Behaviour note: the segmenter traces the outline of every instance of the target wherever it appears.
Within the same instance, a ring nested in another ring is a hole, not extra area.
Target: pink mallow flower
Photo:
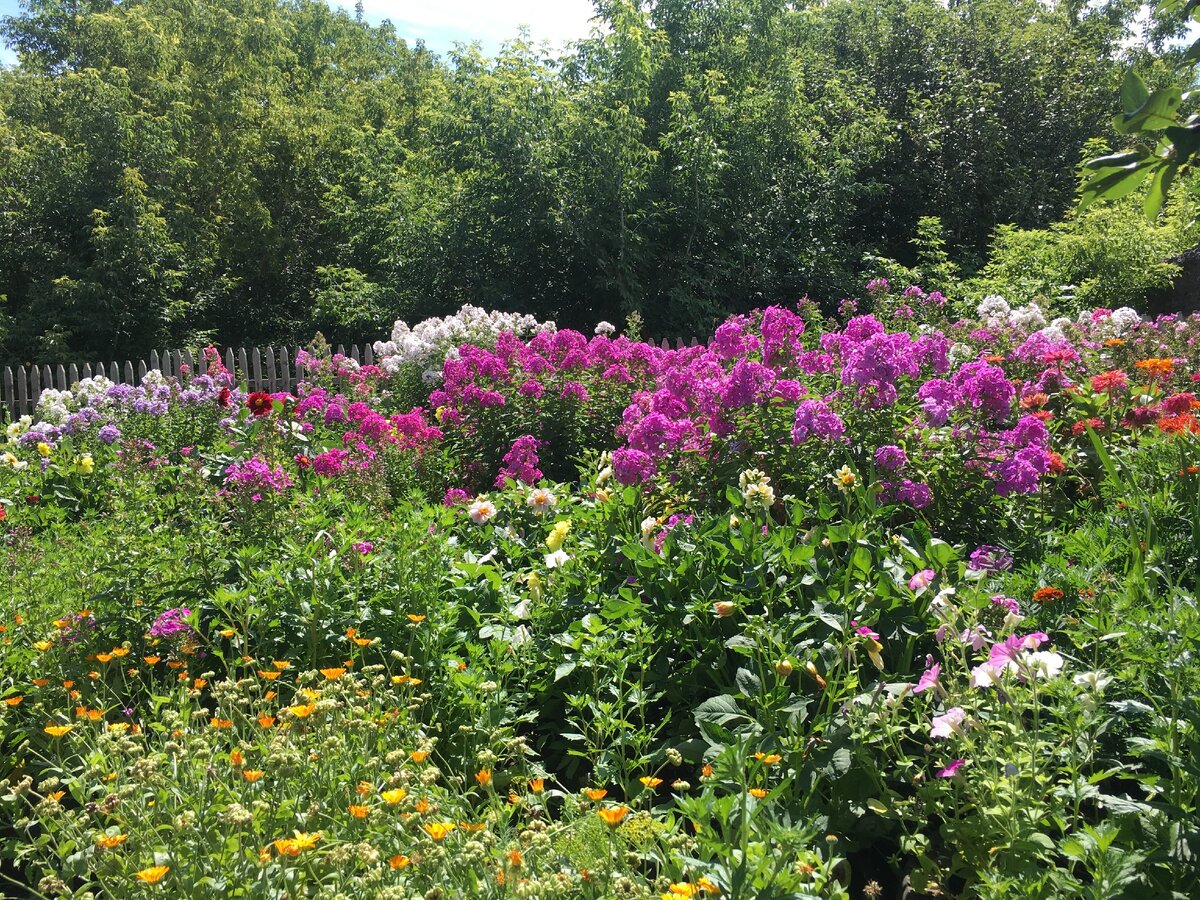
[[[919,694],[931,689],[936,689],[938,685],[938,680],[940,673],[940,664],[932,663],[924,672],[916,685],[913,689],[913,694]]]
[[[935,571],[931,569],[924,569],[912,576],[908,583],[909,589],[915,592],[919,592],[925,590],[932,584],[936,577]]]
[[[949,738],[955,733],[961,733],[961,726],[966,716],[965,710],[960,707],[953,707],[940,716],[933,717],[930,738]]]
[[[951,778],[955,776],[966,762],[966,760],[961,758],[954,760],[945,767],[936,773],[936,778]]]

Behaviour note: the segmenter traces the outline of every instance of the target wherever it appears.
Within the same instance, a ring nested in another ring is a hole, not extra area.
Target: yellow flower
[[[274,660],[272,664],[274,668],[280,671],[285,670],[290,667],[291,663],[287,661]]]
[[[388,859],[388,863],[390,868],[395,870],[402,869],[408,866],[411,861],[409,857],[402,854],[397,854]]]
[[[36,448],[38,453],[43,457],[49,457],[52,451],[50,445],[45,442],[39,442]]]
[[[534,794],[543,792],[544,788],[544,779],[540,778],[534,778],[529,781],[529,788]]]
[[[293,857],[298,856],[300,852],[314,848],[322,833],[304,833],[294,831],[294,837],[278,839],[272,843],[277,853]]]
[[[111,849],[123,843],[127,840],[127,835],[122,834],[100,836],[96,841],[97,846],[107,849]]]
[[[564,520],[555,524],[545,541],[547,547],[553,552],[558,551],[562,546],[571,529],[571,524],[570,520]]]
[[[315,710],[315,703],[311,703],[303,705],[288,706],[289,713],[298,718],[306,718],[312,714]]]
[[[844,465],[830,476],[831,479],[840,492],[847,492],[856,482],[856,476],[848,465]]]
[[[53,645],[52,641],[42,640],[34,642],[33,646],[40,651],[48,651]]]
[[[90,474],[94,471],[95,465],[93,457],[89,454],[82,454],[76,461],[79,468],[85,474]]]
[[[44,729],[45,732],[53,737],[61,737],[71,731],[75,726],[70,724],[66,725],[47,725]]]
[[[475,774],[475,780],[483,787],[492,783],[492,769],[483,769]]]
[[[652,789],[657,787],[662,783],[662,779],[650,776],[644,776],[639,779],[643,786]]]
[[[419,615],[409,613],[411,614],[407,614],[407,618],[412,622],[418,624],[422,622],[426,619],[426,615]]]
[[[143,882],[153,884],[161,880],[168,872],[170,867],[163,865],[149,867],[135,873],[136,878]]]
[[[355,804],[350,804],[348,809],[352,817],[362,819],[366,818],[370,811],[368,806]]]
[[[756,798],[760,799],[764,798],[767,794],[767,790],[760,788],[749,788],[749,793]]]
[[[422,763],[429,757],[429,751],[417,750],[410,753],[411,759],[416,763]]]
[[[597,802],[603,799],[607,794],[607,790],[602,788],[597,789],[585,789],[584,793],[588,798],[594,802]]]
[[[16,696],[5,698],[5,702],[9,707],[14,707],[20,704],[24,700],[23,696]]]
[[[234,637],[236,633],[235,629],[231,628],[225,628],[220,631],[221,636],[226,638],[230,638]]]
[[[345,675],[347,669],[338,667],[339,668],[324,668],[320,670],[321,674],[328,680],[335,680]]]
[[[265,680],[272,681],[278,679],[281,673],[279,671],[267,670],[260,670],[256,673]]]
[[[404,800],[407,796],[407,792],[403,787],[384,791],[381,794],[382,799],[389,805],[395,805]]]
[[[441,841],[456,827],[454,823],[429,823],[422,826],[424,829],[434,841]]]
[[[607,824],[614,827],[619,824],[630,811],[628,807],[622,806],[617,807],[597,810],[598,816]]]
[[[756,752],[753,757],[767,766],[769,766],[779,762],[782,758],[782,756],[778,754],[767,754],[760,752]]]

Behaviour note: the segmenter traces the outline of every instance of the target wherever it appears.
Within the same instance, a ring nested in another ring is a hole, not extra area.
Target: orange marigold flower
[[[260,727],[266,729],[272,727],[276,721],[276,717],[263,714],[259,716],[257,720]]]
[[[544,788],[544,779],[540,778],[534,778],[529,781],[529,788],[534,794],[543,792]]]
[[[201,690],[208,684],[207,679],[203,678],[195,678],[193,684],[193,688],[196,690]]]
[[[778,763],[783,757],[779,754],[766,754],[762,752],[755,752],[754,758],[765,765],[769,766]]]
[[[148,656],[143,658],[145,663],[149,665],[154,665],[161,661],[161,657],[157,656]]]
[[[617,806],[619,807],[597,809],[597,814],[604,822],[610,826],[617,826],[629,812],[629,808],[625,806]]]
[[[210,720],[210,726],[217,729],[227,729],[232,728],[233,724],[232,720],[218,718],[213,716]]]
[[[427,823],[422,826],[428,835],[435,841],[441,841],[452,831],[457,827],[454,823],[442,822],[444,823]]]
[[[461,821],[459,824],[459,828],[467,832],[472,833],[481,831],[486,828],[486,823],[472,823]]]
[[[644,776],[639,779],[643,786],[652,789],[657,787],[662,783],[662,779],[650,776]]]
[[[397,788],[386,790],[381,793],[382,799],[389,805],[395,805],[404,800],[407,796],[407,791],[403,788]]]
[[[285,670],[290,667],[291,663],[287,661],[275,660],[272,664],[274,668],[280,671]]]
[[[1062,599],[1065,595],[1061,589],[1052,586],[1048,586],[1037,589],[1033,594],[1032,599],[1038,603],[1045,603]]]
[[[339,668],[324,668],[320,670],[321,674],[328,680],[335,680],[346,674],[346,669],[338,667]]]
[[[230,752],[230,760],[233,765],[240,766],[244,761],[244,754],[240,749],[236,749]]]
[[[388,863],[390,868],[395,870],[402,869],[408,866],[412,860],[407,856],[400,853],[389,858]]]
[[[275,670],[259,670],[257,673],[260,677],[266,680],[271,681],[278,679],[281,673]]]
[[[24,700],[23,696],[16,696],[5,698],[5,702],[9,707],[14,707],[20,704]]]
[[[1168,378],[1174,373],[1174,360],[1170,358],[1149,358],[1135,362],[1135,367],[1144,372],[1151,377],[1155,377]]]
[[[429,751],[417,750],[411,752],[410,755],[411,759],[416,763],[422,763],[429,757]]]
[[[263,770],[250,769],[242,770],[242,775],[245,780],[252,783],[261,779],[265,774]]]
[[[124,834],[115,834],[113,835],[106,835],[102,836],[96,840],[97,846],[107,849],[111,849],[118,846],[126,841],[128,836]]]
[[[170,867],[165,865],[159,865],[144,869],[135,873],[135,877],[142,882],[152,884],[159,882],[169,871]]]
[[[351,804],[348,809],[352,817],[362,819],[368,816],[370,809],[367,805]]]
[[[33,684],[38,687],[43,687],[47,685],[50,679],[44,678],[35,678],[31,680]]]
[[[584,793],[588,798],[594,802],[597,802],[603,799],[607,794],[607,789],[598,788],[596,789],[585,789]]]
[[[309,704],[289,706],[288,709],[291,714],[298,718],[306,718],[312,714],[315,710],[315,703],[309,703]]]
[[[423,814],[428,812],[431,808],[430,802],[424,798],[420,798],[414,805],[414,809],[419,813]]]
[[[53,737],[62,737],[71,731],[75,726],[70,724],[64,725],[59,725],[49,724],[44,729],[45,732]]]
[[[482,769],[475,774],[475,780],[482,786],[490,785],[492,782],[492,769]]]
[[[407,618],[411,621],[415,623],[419,623],[425,620],[427,616],[421,615],[416,615],[411,613],[407,614]]]
[[[766,797],[767,793],[766,789],[760,788],[749,788],[749,793],[756,798],[761,799]]]
[[[508,857],[510,866],[514,868],[519,868],[523,866],[523,857],[519,850],[515,849],[509,852]]]

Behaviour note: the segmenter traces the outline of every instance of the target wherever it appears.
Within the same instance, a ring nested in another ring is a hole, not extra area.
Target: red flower
[[[36,505],[41,502],[41,496],[36,494],[32,494],[26,496],[25,500],[28,505]]]
[[[1091,377],[1091,385],[1094,392],[1101,393],[1110,393],[1128,386],[1128,378],[1125,372],[1121,370],[1111,370]]]
[[[272,400],[269,393],[262,391],[257,391],[249,394],[247,398],[247,406],[254,416],[261,417],[272,411]]]
[[[1051,451],[1049,455],[1049,469],[1052,474],[1060,474],[1066,471],[1066,465],[1061,455],[1057,452]]]
[[[300,469],[307,469],[311,468],[312,462],[310,458],[303,454],[298,454],[293,458]]]
[[[1160,418],[1157,423],[1158,428],[1165,433],[1174,434],[1187,431],[1194,432],[1200,432],[1200,423],[1192,413],[1184,413],[1179,415]]]
[[[7,513],[5,507],[0,503],[0,520],[6,519]]]
[[[227,387],[222,387],[218,393],[217,400],[218,404],[223,408],[227,408],[229,405],[232,391]]]

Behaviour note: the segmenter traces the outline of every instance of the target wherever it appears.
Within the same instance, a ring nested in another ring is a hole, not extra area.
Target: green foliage
[[[823,4],[607,0],[596,5],[600,28],[560,58],[516,39],[491,60],[466,47],[443,59],[317,0],[219,0],[201,5],[170,0],[31,0],[0,28],[21,61],[0,73],[0,293],[6,296],[0,355],[11,360],[140,355],[155,344],[302,340],[319,327],[340,341],[370,339],[392,318],[422,319],[475,301],[577,326],[642,314],[647,335],[702,335],[726,314],[802,296],[833,303],[857,283],[866,256],[890,258],[939,282],[978,265],[996,225],[1044,229],[1073,201],[1075,153],[1086,138],[1109,132],[1106,117],[1121,74],[1120,49],[1137,4],[908,0],[838,0]],[[1148,84],[1158,86],[1162,68],[1141,60]]]

